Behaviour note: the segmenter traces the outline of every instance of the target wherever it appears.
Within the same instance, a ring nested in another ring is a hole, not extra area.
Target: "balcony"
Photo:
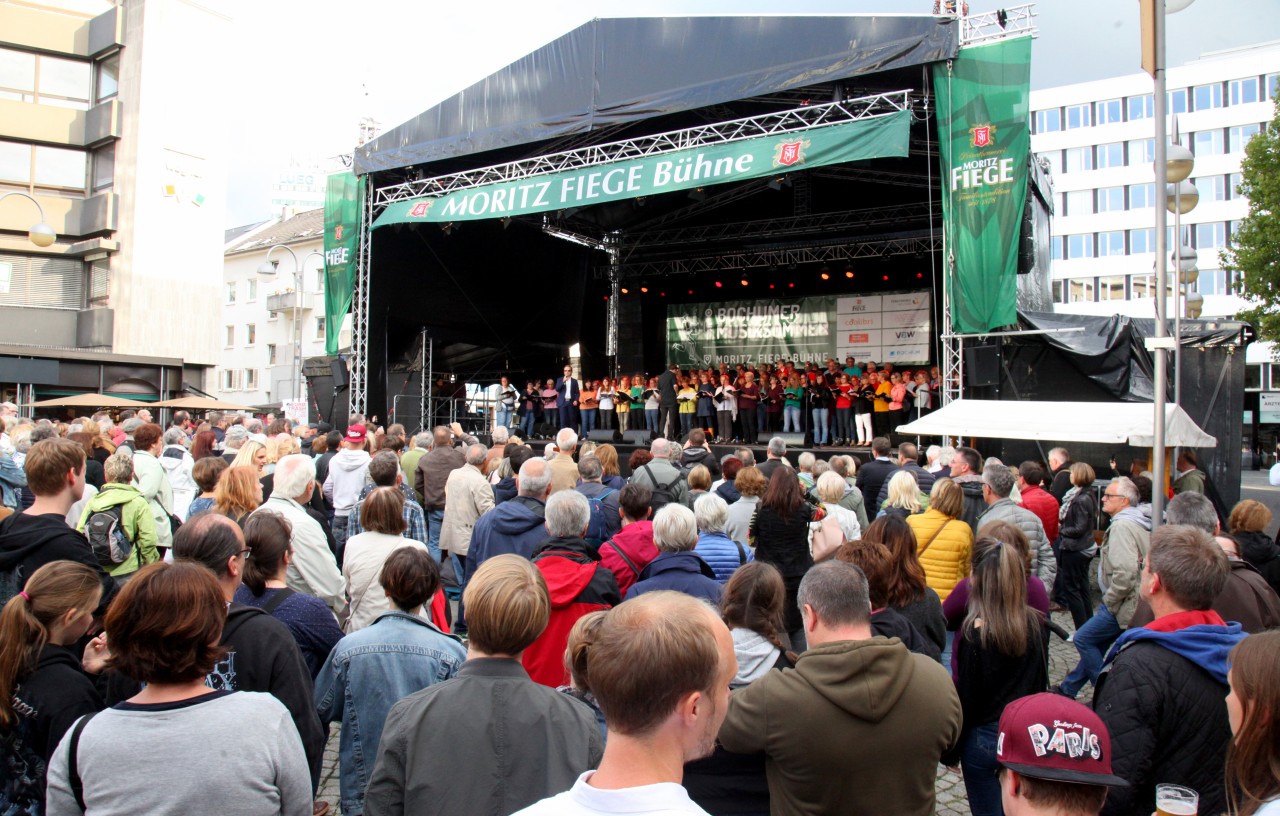
[[[294,292],[288,291],[267,295],[267,310],[287,315],[291,315],[298,304],[298,295]],[[324,295],[314,292],[305,292],[302,297],[302,310],[305,312],[314,310],[323,306],[321,299]]]

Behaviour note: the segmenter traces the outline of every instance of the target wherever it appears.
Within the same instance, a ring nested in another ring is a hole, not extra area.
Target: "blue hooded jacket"
[[[723,589],[720,583],[716,580],[714,571],[693,551],[661,552],[641,573],[641,580],[630,588],[625,595],[626,600],[651,591],[673,590],[701,598],[713,604],[719,603]]]
[[[1142,640],[1150,640],[1200,666],[1222,684],[1227,684],[1228,656],[1231,649],[1247,636],[1240,623],[1230,622],[1224,626],[1209,624],[1195,625],[1171,632],[1162,632],[1144,628],[1132,628],[1125,631],[1118,638],[1107,656],[1106,665],[1110,664],[1125,645]]]
[[[531,560],[535,548],[551,538],[545,529],[545,504],[539,499],[523,496],[518,496],[493,507],[478,519],[473,530],[468,559],[469,573],[486,560],[497,555],[515,553]]]

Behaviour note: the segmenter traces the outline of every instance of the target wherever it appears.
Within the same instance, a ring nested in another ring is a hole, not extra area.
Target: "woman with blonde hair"
[[[907,516],[906,521],[916,536],[918,558],[925,572],[927,584],[945,601],[958,582],[969,574],[973,535],[972,528],[960,518],[963,508],[963,493],[959,485],[949,478],[944,477],[935,481],[931,490],[929,508],[922,513]]]
[[[876,517],[894,516],[904,520],[913,515],[923,512],[923,504],[920,491],[915,477],[911,472],[904,470],[898,470],[889,481],[887,499]]]
[[[262,487],[256,468],[252,466],[232,465],[220,476],[215,489],[215,501],[213,511],[225,516],[242,525],[249,515],[262,504]]]
[[[84,419],[81,424],[81,431],[92,436],[92,457],[101,464],[105,464],[106,459],[115,452],[116,446],[103,432],[99,424],[91,419]]]
[[[242,444],[231,463],[232,467],[252,467],[257,473],[257,479],[267,474],[265,468],[268,456],[265,446],[253,440],[248,440]]]
[[[618,423],[618,432],[625,433],[629,428],[629,417],[631,401],[631,382],[629,377],[624,376],[619,379],[616,389],[615,407]]]

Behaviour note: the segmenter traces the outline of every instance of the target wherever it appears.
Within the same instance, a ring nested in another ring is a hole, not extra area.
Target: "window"
[[[256,342],[256,324],[249,323],[251,324],[246,324],[246,346],[253,347]]]
[[[1193,152],[1196,157],[1224,154],[1224,142],[1222,129],[1214,129],[1216,130],[1200,131],[1193,134]]]
[[[266,348],[267,350],[268,365],[275,365],[277,362],[277,344],[267,344]]]
[[[1092,105],[1088,103],[1071,106],[1066,107],[1066,125],[1067,129],[1074,129],[1084,127],[1089,127],[1091,124],[1091,113]]]
[[[1095,295],[1096,279],[1092,278],[1085,278],[1081,279],[1072,279],[1068,281],[1068,302],[1095,302]]]
[[[1266,96],[1267,100],[1275,98],[1277,91],[1280,86],[1280,74],[1269,74],[1265,76]]]
[[[314,337],[316,341],[325,340],[326,336],[326,323],[324,317],[316,317],[314,320]]]
[[[1054,303],[1065,303],[1065,281],[1061,280],[1052,281],[1052,299]]]
[[[1194,96],[1195,110],[1199,111],[1222,107],[1223,102],[1222,85],[1218,83],[1194,87]]]
[[[244,369],[244,385],[246,390],[256,390],[258,386],[258,369]]]
[[[273,321],[277,320],[278,316],[278,312],[274,311],[268,311],[268,321]]]
[[[100,103],[117,95],[119,74],[120,59],[119,52],[97,63],[95,73],[96,90],[95,95],[96,102]]]
[[[1259,86],[1257,77],[1249,77],[1230,81],[1228,87],[1229,91],[1228,96],[1230,106],[1252,103],[1259,101]]]
[[[1057,108],[1047,110],[1037,111],[1035,118],[1036,133],[1043,133],[1060,131],[1062,128],[1062,121],[1061,110]]]
[[[1154,139],[1140,139],[1128,141],[1128,164],[1132,166],[1136,165],[1151,164],[1154,160]]]
[[[38,92],[38,103],[87,110],[90,96],[90,64],[85,62],[69,60],[43,55],[39,59]]]
[[[0,49],[0,98],[17,101],[34,102],[36,68],[36,56],[33,54],[5,49]]]
[[[1196,291],[1202,294],[1227,294],[1227,280],[1224,270],[1218,269],[1200,270],[1195,286]]]
[[[1121,142],[1102,144],[1097,147],[1097,168],[1119,167],[1124,165],[1124,144]]]
[[[1209,176],[1207,177],[1199,177],[1192,179],[1198,191],[1201,202],[1226,200],[1226,176]]]
[[[1062,236],[1052,236],[1051,241],[1051,260],[1057,260],[1065,258],[1064,251],[1064,240]]]
[[[1068,173],[1073,172],[1084,171],[1093,169],[1092,147],[1076,147],[1065,150],[1065,168]]]
[[[1123,121],[1122,116],[1123,105],[1121,99],[1112,99],[1096,103],[1096,121],[1099,125]]]
[[[0,141],[0,182],[29,184],[31,176],[31,149],[29,145]]]
[[[1228,152],[1235,153],[1244,151],[1249,140],[1261,130],[1259,124],[1250,124],[1246,125],[1228,128]]]
[[[221,386],[223,391],[232,391],[241,389],[241,370],[223,370],[221,373]]]
[[[225,327],[225,347],[233,347],[235,343],[235,331],[234,326],[229,325]]]
[[[1093,234],[1076,234],[1067,237],[1067,259],[1091,258],[1094,256],[1093,249]]]
[[[1196,249],[1217,249],[1226,246],[1226,224],[1222,222],[1195,224]]]
[[[250,278],[247,282],[247,293],[246,302],[254,302],[257,297],[257,286],[258,282],[256,279]]]
[[[1186,89],[1176,89],[1168,92],[1167,98],[1168,102],[1167,109],[1167,113],[1171,114],[1184,113],[1188,111],[1188,93]]]
[[[1125,210],[1125,188],[1121,186],[1116,187],[1102,188],[1097,191],[1097,212],[1117,212]]]
[[[1129,210],[1135,210],[1145,209],[1154,207],[1154,187],[1152,183],[1147,184],[1131,185],[1129,188]]]
[[[112,186],[114,178],[115,141],[93,152],[93,183],[92,188],[95,192]]]
[[[325,279],[326,277],[324,268],[315,269],[315,285],[312,291],[323,294],[325,287]]]
[[[1099,279],[1098,284],[1099,300],[1107,301],[1112,300],[1125,300],[1125,292],[1126,276],[1117,276],[1103,277]]]
[[[1128,120],[1137,120],[1150,118],[1154,117],[1153,97],[1150,93],[1146,95],[1131,97],[1127,100],[1128,116]]]
[[[1097,253],[1099,257],[1113,257],[1125,255],[1125,235],[1123,231],[1100,232],[1097,237]]]
[[[1134,275],[1130,277],[1130,295],[1131,299],[1145,299],[1154,297],[1155,289],[1155,279],[1153,274],[1144,274],[1142,275]]]
[[[1129,231],[1130,254],[1134,255],[1139,254],[1154,253],[1155,249],[1154,244],[1154,232],[1153,228],[1147,228],[1145,229],[1137,229]]]
[[[42,146],[34,146],[35,174],[34,183],[38,186],[42,186],[75,189],[83,191],[86,187],[88,155],[84,151]]]
[[[1065,216],[1075,216],[1095,213],[1092,190],[1071,191],[1065,194]]]
[[[1240,193],[1239,188],[1242,182],[1242,174],[1238,173],[1233,173],[1228,178],[1228,192],[1231,200],[1245,197]]]
[[[226,282],[226,304],[232,304],[236,303],[236,296],[237,284],[234,282]]]

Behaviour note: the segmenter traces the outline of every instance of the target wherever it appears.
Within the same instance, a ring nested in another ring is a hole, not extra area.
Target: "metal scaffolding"
[[[366,184],[366,195],[361,222],[355,280],[351,307],[352,325],[352,338],[349,380],[349,413],[366,413],[368,405],[368,365],[369,343],[369,297],[371,270],[371,228],[373,217],[374,186],[371,181]]]
[[[983,44],[1000,40],[1009,37],[1029,34],[1036,35],[1034,4],[1030,3],[988,12],[961,17],[960,47]]]

